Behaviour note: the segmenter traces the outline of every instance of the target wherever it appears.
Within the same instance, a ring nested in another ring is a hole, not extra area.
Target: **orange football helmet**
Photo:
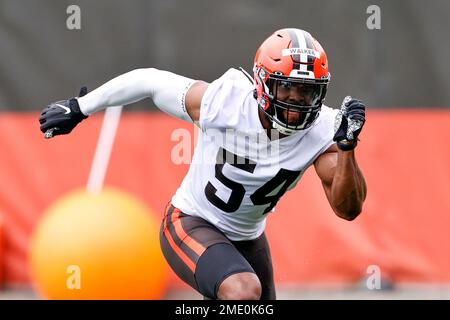
[[[319,42],[304,30],[290,28],[276,31],[262,43],[256,53],[253,70],[256,89],[254,94],[259,106],[266,114],[272,122],[272,126],[283,134],[290,135],[300,130],[304,130],[312,125],[318,116],[325,97],[330,76],[326,54]],[[290,94],[291,90],[295,90],[295,94]],[[289,116],[296,112],[295,117]]]

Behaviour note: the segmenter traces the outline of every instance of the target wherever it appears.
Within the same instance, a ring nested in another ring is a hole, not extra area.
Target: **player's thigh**
[[[162,223],[160,231],[160,242],[163,253],[168,263],[177,275],[185,282],[205,296],[211,298],[216,299],[219,286],[230,275],[242,272],[255,272],[247,261],[224,234],[214,226],[202,218],[187,215],[183,213],[178,209],[170,205],[167,210]]]
[[[276,299],[272,260],[268,241],[264,232],[261,236],[253,240],[243,241],[232,241],[233,244],[249,263],[258,277],[260,281],[262,289],[261,300],[272,300]]]

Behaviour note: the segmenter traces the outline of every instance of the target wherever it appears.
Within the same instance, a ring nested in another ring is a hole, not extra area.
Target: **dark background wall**
[[[327,98],[328,105],[337,106],[345,95],[350,94],[361,98],[371,107],[450,107],[450,41],[450,2],[445,0],[418,1],[414,0],[380,1],[328,0],[303,1],[233,0],[222,1],[210,0],[131,0],[127,1],[113,0],[0,0],[0,110],[39,110],[51,101],[76,95],[81,84],[86,84],[92,89],[115,76],[138,67],[155,67],[172,71],[189,77],[211,81],[223,74],[230,67],[242,66],[251,72],[254,54],[261,42],[277,28],[296,27],[310,31],[322,44],[329,57],[332,81]],[[81,30],[67,30],[67,6],[75,4],[81,7]],[[368,30],[366,7],[376,3],[381,9],[381,30]],[[152,108],[151,103],[147,101],[129,108]]]

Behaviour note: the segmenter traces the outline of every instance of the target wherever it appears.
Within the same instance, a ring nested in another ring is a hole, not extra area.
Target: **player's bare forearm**
[[[363,203],[366,197],[367,190],[365,180],[361,171],[358,166],[355,156],[354,151],[343,151],[339,150],[337,153],[337,163],[330,191],[330,202],[336,214],[340,217],[347,220],[354,220],[361,212]]]

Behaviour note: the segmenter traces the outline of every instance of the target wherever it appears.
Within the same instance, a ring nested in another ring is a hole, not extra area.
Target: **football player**
[[[40,128],[47,138],[70,133],[75,126],[91,114],[110,106],[128,104],[150,97],[160,109],[178,118],[195,123],[201,130],[189,171],[167,207],[160,231],[161,248],[168,263],[177,275],[206,298],[215,299],[276,299],[270,250],[264,231],[267,215],[272,211],[285,192],[294,187],[308,167],[313,165],[322,183],[327,199],[336,215],[347,220],[353,220],[360,214],[366,195],[366,183],[356,160],[354,150],[358,143],[358,137],[365,122],[365,106],[361,101],[346,96],[339,111],[323,104],[330,78],[326,53],[317,40],[304,30],[290,28],[276,31],[264,41],[257,51],[254,61],[253,78],[241,70],[231,69],[212,83],[197,81],[169,72],[151,68],[134,70],[111,80],[87,95],[84,87],[78,97],[50,104],[40,113]],[[217,139],[217,133],[225,135],[249,135],[250,139]],[[253,135],[262,131],[264,135],[255,140]],[[245,151],[254,148],[257,152],[250,153]]]

